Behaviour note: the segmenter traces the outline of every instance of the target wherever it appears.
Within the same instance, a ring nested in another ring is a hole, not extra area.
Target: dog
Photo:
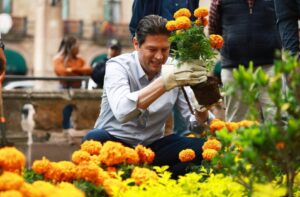
[[[22,130],[28,134],[28,139],[27,144],[30,145],[33,143],[32,135],[33,129],[34,131],[35,125],[34,116],[36,112],[34,106],[31,104],[26,104],[22,107],[21,116],[21,124]]]

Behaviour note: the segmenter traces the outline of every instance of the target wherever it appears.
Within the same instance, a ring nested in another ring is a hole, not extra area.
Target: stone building
[[[132,0],[38,0],[0,0],[0,13],[8,13],[12,16],[13,22],[13,26],[9,33],[2,37],[6,45],[6,49],[11,56],[10,61],[16,61],[17,58],[20,65],[20,59],[15,54],[22,56],[24,60],[21,64],[25,64],[27,70],[26,74],[34,76],[55,76],[51,60],[57,51],[59,43],[64,35],[75,35],[80,41],[80,47],[81,55],[90,63],[96,56],[106,53],[106,46],[107,40],[113,37],[121,39],[125,47],[125,51],[131,50],[130,36],[128,28],[128,24],[130,20]],[[21,73],[23,68],[7,68],[10,69],[21,69]]]

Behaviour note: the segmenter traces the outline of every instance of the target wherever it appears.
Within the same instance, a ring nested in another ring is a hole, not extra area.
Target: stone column
[[[62,8],[61,1],[57,1],[56,5],[51,5],[52,0],[37,0],[36,19],[35,23],[34,44],[34,58],[33,56],[34,61],[33,70],[34,76],[40,76],[38,77],[47,76],[55,76],[54,71],[53,73],[52,59],[56,53],[60,42],[63,37],[63,31]],[[36,84],[35,88],[38,89],[45,87],[46,82],[48,87],[50,85],[46,81],[42,81]]]
[[[36,13],[35,24],[34,41],[33,66],[33,75],[36,76],[42,76],[44,72],[43,71],[45,63],[45,47],[46,43],[45,39],[46,23],[46,5],[47,1],[45,0],[37,0]]]

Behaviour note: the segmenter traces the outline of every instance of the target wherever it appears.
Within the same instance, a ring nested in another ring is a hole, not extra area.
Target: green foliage
[[[79,181],[74,181],[73,184],[78,188],[85,193],[86,197],[104,197],[108,196],[105,192],[103,187],[97,186],[90,182],[82,180],[77,180]]]
[[[260,67],[255,69],[251,63],[248,68],[241,66],[233,73],[235,81],[226,89],[226,93],[233,95],[236,89],[242,90],[241,98],[250,108],[249,119],[254,120],[259,120],[259,114],[257,108],[258,97],[261,91],[267,91],[275,106],[276,112],[273,118],[265,120],[264,122],[249,128],[241,128],[231,134],[224,131],[217,132],[217,136],[225,147],[217,158],[212,162],[215,167],[221,164],[222,168],[215,168],[227,175],[233,175],[236,180],[248,189],[248,195],[254,195],[254,183],[264,183],[269,184],[275,182],[280,185],[285,181],[286,189],[278,188],[279,192],[286,191],[288,196],[293,196],[294,179],[300,168],[300,124],[299,120],[300,116],[300,67],[297,57],[292,57],[284,53],[284,61],[276,60],[274,68],[274,76],[268,76]],[[288,83],[288,87],[285,93],[282,92],[282,75],[286,76]],[[284,174],[285,179],[278,179],[278,177],[283,177]],[[268,190],[269,185],[264,189]]]
[[[170,42],[176,46],[175,49],[172,49],[171,53],[180,63],[187,62],[193,60],[201,60],[205,62],[208,69],[209,70],[211,70],[213,65],[213,60],[216,56],[217,54],[211,46],[209,38],[205,35],[203,26],[198,26],[194,24],[191,28],[183,30],[179,30],[176,32],[172,32],[172,34],[169,39]]]
[[[43,175],[35,173],[34,171],[26,168],[24,168],[23,173],[23,177],[26,182],[31,183],[32,183],[39,180],[44,180],[44,179]]]

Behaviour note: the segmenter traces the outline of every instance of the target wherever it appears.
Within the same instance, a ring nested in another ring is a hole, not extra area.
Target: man
[[[152,14],[158,15],[169,20],[174,20],[173,16],[176,11],[182,8],[186,8],[193,12],[199,5],[199,0],[161,0],[134,0],[132,7],[132,17],[129,26],[130,32],[134,38],[138,22],[145,16]],[[175,107],[169,117],[169,121],[173,122],[173,132],[182,135],[187,135],[191,132],[180,113]],[[192,14],[192,19],[195,19]],[[176,46],[172,46],[172,48],[174,47]]]
[[[298,0],[274,0],[275,4],[275,8],[278,21],[277,22],[282,42],[282,44],[283,48],[287,50],[292,52],[293,55],[298,55],[299,57],[299,31],[298,20],[300,17],[300,1]]]
[[[91,75],[92,80],[97,84],[96,87],[97,88],[103,88],[104,77],[106,68],[106,63],[109,59],[117,56],[121,54],[122,48],[121,44],[118,40],[114,39],[111,39],[108,45],[107,58],[99,62],[97,62],[95,66]]]
[[[145,16],[152,14],[158,15],[163,17],[169,20],[173,20],[173,14],[178,10],[181,8],[187,8],[193,12],[199,5],[199,0],[162,0],[134,0],[132,7],[132,17],[129,26],[130,31],[132,35],[133,38],[139,21]]]
[[[253,61],[255,67],[262,66],[263,70],[269,75],[273,75],[273,63],[275,56],[275,51],[281,48],[281,45],[278,32],[276,26],[276,20],[274,8],[274,0],[212,0],[209,19],[209,34],[219,34],[223,36],[224,40],[224,45],[221,50],[221,63],[222,67],[221,74],[221,78],[223,85],[229,84],[233,79],[233,69],[238,67],[240,65],[248,66],[250,61]],[[237,96],[225,96],[224,100],[225,108],[225,120],[237,122],[245,119],[248,111],[248,106],[241,101],[240,94],[237,90]],[[270,119],[275,112],[274,106],[265,89],[260,92],[259,101],[262,109],[263,119]]]
[[[193,149],[196,153],[196,157],[192,162],[200,165],[202,158],[201,153],[203,141],[201,139],[181,137],[177,135],[169,135],[164,137],[164,127],[168,114],[172,111],[173,105],[179,109],[186,121],[196,119],[191,113],[183,94],[178,87],[186,85],[191,85],[201,83],[207,80],[205,68],[199,66],[187,68],[183,66],[179,67],[176,65],[162,65],[170,62],[172,58],[168,58],[170,47],[168,40],[170,34],[165,27],[167,20],[157,15],[150,15],[143,18],[139,23],[136,34],[133,41],[135,52],[121,55],[111,59],[107,63],[100,115],[95,125],[95,129],[89,132],[84,138],[84,140],[94,139],[103,142],[110,140],[114,141],[118,141],[126,145],[133,147],[139,144],[150,147],[155,153],[155,159],[153,165],[169,165],[174,177],[184,173],[189,163],[180,163],[178,156],[179,152],[184,149],[189,148]],[[197,120],[202,123],[208,119],[208,111],[196,113]]]

